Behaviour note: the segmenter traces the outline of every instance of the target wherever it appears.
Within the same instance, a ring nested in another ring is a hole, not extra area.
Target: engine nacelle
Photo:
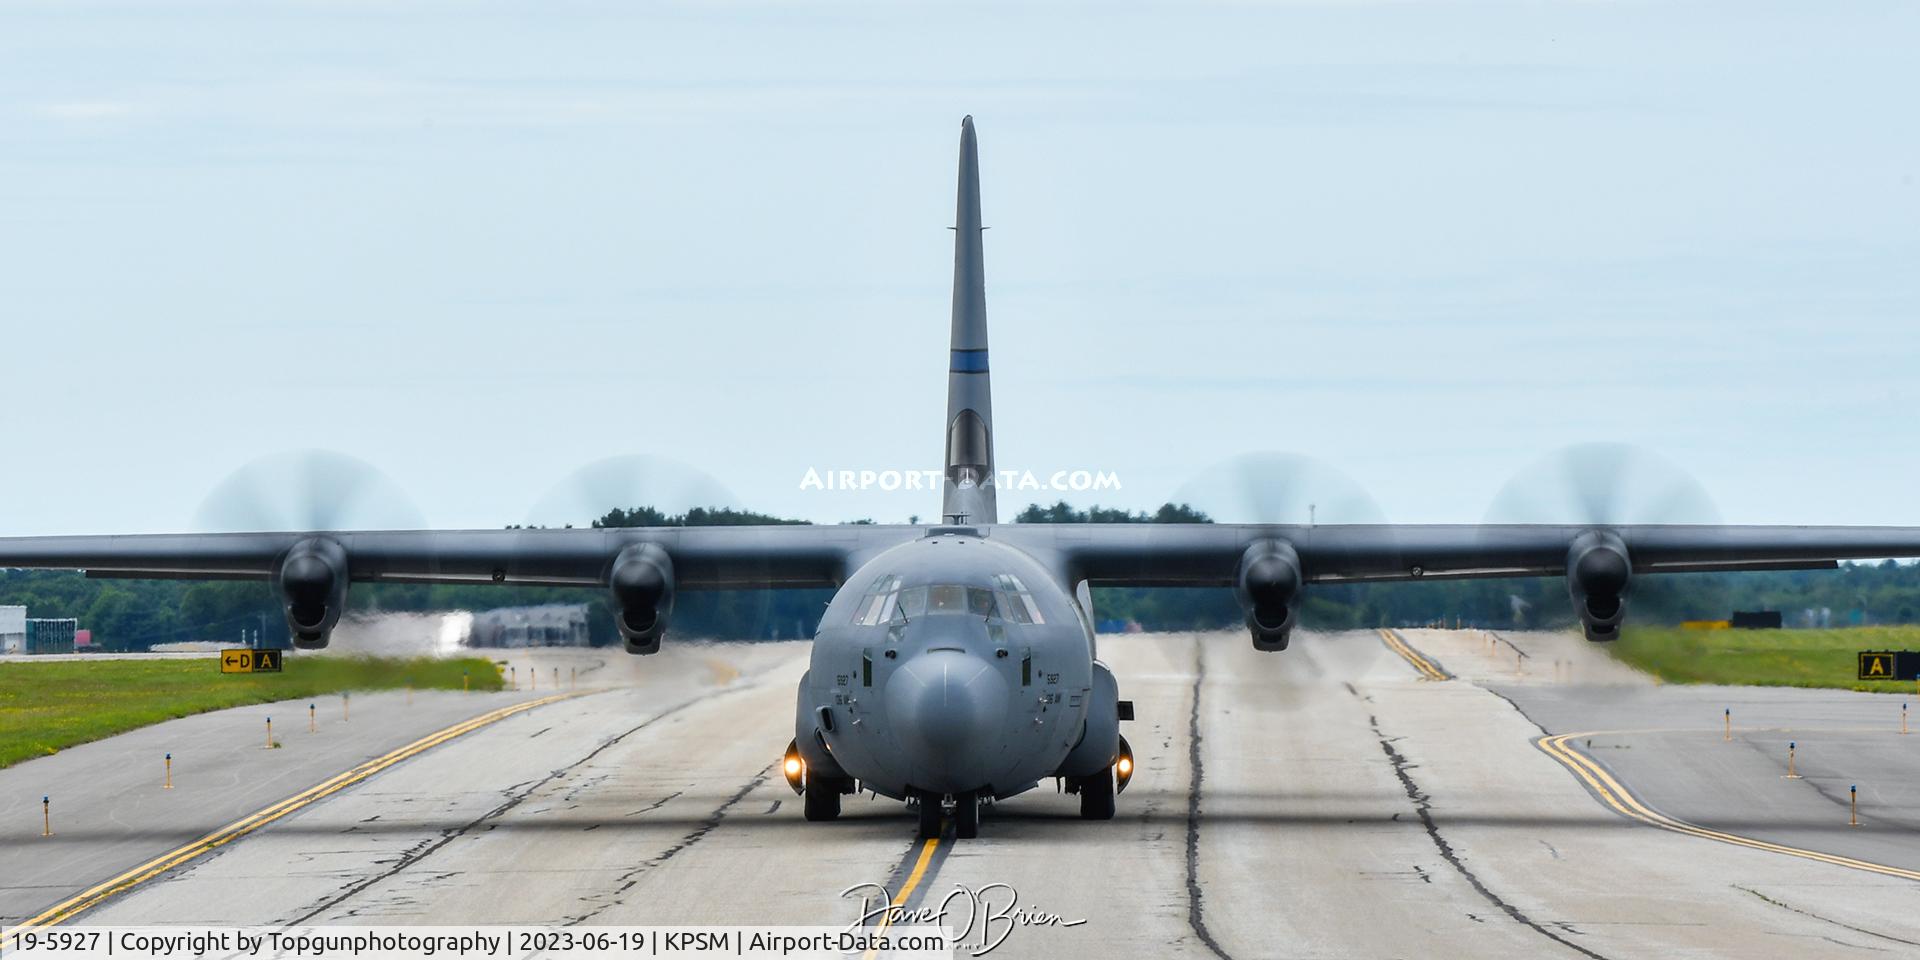
[[[1607,641],[1616,639],[1625,616],[1626,604],[1631,584],[1631,563],[1625,544],[1617,535],[1606,531],[1589,531],[1576,538],[1569,551],[1567,565],[1569,593],[1588,641]]]
[[[1304,576],[1297,553],[1287,541],[1269,538],[1251,544],[1243,555],[1236,574],[1235,594],[1242,607],[1255,650],[1278,651],[1286,648],[1303,599]]]
[[[349,579],[348,557],[342,545],[330,538],[314,537],[297,542],[282,559],[273,576],[273,586],[282,599],[284,614],[294,646],[303,649],[325,648],[345,606]]]
[[[609,569],[608,583],[616,609],[615,621],[628,653],[644,655],[657,652],[669,621],[674,599],[674,581],[672,560],[660,546],[651,543],[631,545],[620,552]]]

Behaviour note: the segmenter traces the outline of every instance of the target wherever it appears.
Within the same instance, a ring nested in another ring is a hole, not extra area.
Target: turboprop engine
[[[1235,585],[1235,594],[1243,610],[1255,650],[1278,651],[1286,648],[1303,598],[1304,577],[1297,553],[1285,540],[1271,539],[1254,542],[1247,548],[1238,566]]]
[[[344,609],[349,579],[348,557],[344,549],[337,541],[324,537],[314,537],[297,542],[282,559],[273,576],[274,587],[282,598],[283,610],[294,646],[304,649],[324,648]]]
[[[1615,534],[1605,531],[1590,531],[1575,539],[1568,553],[1567,572],[1569,593],[1588,641],[1606,641],[1615,639],[1623,622],[1631,579],[1631,564],[1624,542]]]
[[[644,655],[657,652],[669,621],[674,599],[674,577],[671,559],[662,548],[654,544],[635,544],[622,550],[609,569],[608,583],[616,608],[616,625],[628,653]]]

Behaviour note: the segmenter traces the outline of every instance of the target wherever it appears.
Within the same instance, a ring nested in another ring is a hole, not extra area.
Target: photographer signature
[[[951,891],[936,901],[911,908],[896,903],[882,883],[859,883],[840,892],[843,899],[858,897],[862,903],[859,916],[847,926],[852,930],[869,924],[940,925],[956,931],[954,946],[968,949],[971,956],[984,956],[1000,946],[1015,929],[1030,927],[1073,927],[1087,923],[1086,919],[1067,920],[1059,914],[1035,907],[1020,907],[1018,892],[1009,883],[994,883],[975,888],[956,883]]]

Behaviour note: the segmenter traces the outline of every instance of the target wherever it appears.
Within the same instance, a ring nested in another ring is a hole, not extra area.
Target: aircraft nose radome
[[[1005,680],[983,659],[958,650],[932,650],[911,658],[887,680],[885,695],[888,714],[917,767],[949,778],[984,777],[993,742],[1006,715],[1008,692]],[[983,783],[951,784],[926,783],[927,788],[971,789]]]

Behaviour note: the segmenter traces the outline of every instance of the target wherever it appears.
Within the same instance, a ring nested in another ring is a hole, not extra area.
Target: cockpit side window
[[[888,621],[893,616],[893,606],[899,594],[900,578],[894,575],[883,575],[875,580],[857,606],[852,621],[856,625],[877,625]]]
[[[1001,574],[994,577],[994,585],[1000,596],[1000,607],[1005,617],[1016,624],[1044,624],[1045,620],[1031,593],[1017,577],[1011,574]]]

